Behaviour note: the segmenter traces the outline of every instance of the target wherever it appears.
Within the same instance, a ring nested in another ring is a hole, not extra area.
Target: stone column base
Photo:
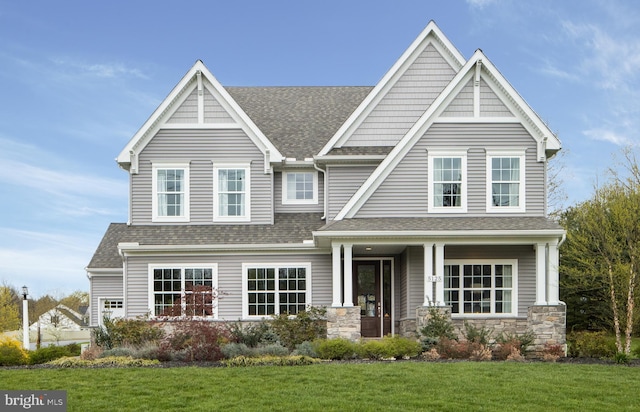
[[[528,310],[528,327],[536,336],[533,345],[533,352],[538,355],[542,354],[546,344],[551,345],[562,345],[566,354],[567,345],[566,344],[566,305],[561,304],[559,305],[538,305],[530,306]]]
[[[328,307],[326,315],[327,319],[327,339],[338,338],[344,338],[355,342],[361,338],[361,323],[360,306],[354,307]]]

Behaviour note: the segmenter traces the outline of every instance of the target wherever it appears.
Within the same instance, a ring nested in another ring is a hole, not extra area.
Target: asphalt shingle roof
[[[312,157],[317,154],[364,99],[373,88],[369,86],[337,86],[333,87],[317,86],[319,87],[307,86],[303,87],[224,87],[257,126],[285,157],[301,160]]]
[[[503,216],[489,217],[468,217],[456,216],[452,217],[401,218],[356,218],[330,222],[319,230],[320,232],[351,231],[467,231],[494,230],[499,231],[541,230],[562,230],[561,226],[555,221],[544,217],[507,217]]]
[[[274,224],[244,225],[130,225],[123,223],[111,223],[90,262],[87,268],[122,268],[122,260],[118,253],[117,245],[122,242],[137,242],[141,245],[214,245],[237,244],[276,244],[299,243],[312,239],[312,231],[316,230],[324,224],[321,213],[293,213],[289,214],[276,214]]]

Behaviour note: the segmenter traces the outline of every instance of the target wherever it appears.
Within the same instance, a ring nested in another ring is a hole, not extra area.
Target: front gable
[[[124,148],[116,159],[120,166],[134,174],[138,173],[138,156],[160,130],[165,129],[240,129],[246,134],[264,155],[264,161],[265,173],[269,169],[271,162],[278,162],[282,160],[283,156],[215,78],[201,61],[197,61]]]
[[[535,141],[536,161],[544,162],[547,156],[552,156],[560,147],[560,142],[553,133],[517,93],[479,49],[456,75],[425,112],[404,136],[391,152],[336,216],[336,220],[354,217],[404,159],[416,144],[435,123],[520,123]]]

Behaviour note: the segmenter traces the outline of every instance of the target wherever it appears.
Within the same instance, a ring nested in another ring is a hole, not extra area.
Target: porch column
[[[342,307],[341,272],[341,244],[332,244],[332,276],[333,294],[333,298],[332,307]]]
[[[558,245],[556,241],[548,244],[548,281],[547,285],[548,301],[548,305],[559,305],[559,262]]]
[[[444,297],[444,244],[440,243],[435,245],[435,273],[436,279],[435,296],[436,306],[444,306],[445,302]]]
[[[433,244],[423,244],[424,252],[424,299],[423,306],[429,306],[433,305]]]
[[[353,294],[352,257],[352,251],[353,245],[349,244],[344,244],[344,302],[343,307],[353,307]]]
[[[535,245],[536,251],[536,305],[547,305],[546,294],[546,243],[538,243]]]

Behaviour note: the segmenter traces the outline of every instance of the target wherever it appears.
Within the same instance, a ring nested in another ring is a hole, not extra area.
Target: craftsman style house
[[[558,249],[565,232],[546,215],[546,161],[561,149],[560,141],[479,49],[466,60],[432,21],[374,87],[223,87],[201,61],[197,61],[115,159],[130,176],[129,222],[111,224],[86,270],[90,279],[91,325],[98,325],[104,313],[131,318],[143,315],[162,317],[193,315],[213,320],[256,321],[278,312],[294,314],[310,305],[327,307],[329,337],[378,337],[387,334],[412,334],[423,324],[431,306],[443,309],[458,324],[467,321],[503,332],[535,331],[539,342],[565,343],[565,307],[558,297]]]

